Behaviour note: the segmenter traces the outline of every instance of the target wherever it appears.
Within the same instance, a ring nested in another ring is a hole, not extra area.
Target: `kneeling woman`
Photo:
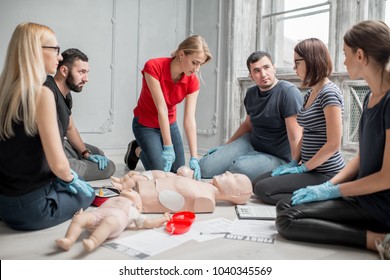
[[[199,91],[199,80],[196,74],[202,65],[212,58],[206,42],[201,36],[195,35],[187,38],[181,43],[171,57],[150,59],[146,63],[142,71],[143,77],[141,93],[137,105],[134,110],[133,131],[136,141],[130,142],[124,161],[131,171],[135,169],[139,157],[146,170],[159,170],[176,172],[179,167],[185,164],[184,150],[181,135],[176,120],[176,105],[185,100],[184,119],[184,128],[188,141],[191,159],[188,165],[195,171],[194,175],[196,179],[200,179],[200,171],[197,152],[197,140],[195,114],[197,99]]]

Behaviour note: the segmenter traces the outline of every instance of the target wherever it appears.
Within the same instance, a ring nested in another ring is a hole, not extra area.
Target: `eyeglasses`
[[[297,62],[302,61],[304,61],[304,59],[302,58],[298,59],[295,59],[294,61],[294,65],[296,69],[298,65]]]
[[[52,49],[57,51],[57,55],[61,54],[60,53],[60,47],[58,46],[42,46],[42,48],[51,49]]]

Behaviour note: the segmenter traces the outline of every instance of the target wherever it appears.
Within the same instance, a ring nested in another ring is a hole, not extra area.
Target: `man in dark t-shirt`
[[[64,138],[64,145],[65,153],[69,161],[71,167],[78,175],[86,180],[95,180],[106,179],[113,175],[115,171],[115,167],[114,163],[105,157],[103,151],[96,147],[89,144],[84,143],[74,123],[72,116],[72,98],[71,91],[77,92],[81,92],[83,87],[88,81],[88,74],[89,70],[88,57],[78,49],[68,49],[62,53],[63,60],[59,62],[58,68],[54,77],[48,76],[44,85],[51,89],[55,97],[57,110],[59,128]]]
[[[264,173],[272,170],[278,166],[290,161],[293,156],[299,153],[298,145],[302,134],[302,128],[298,125],[296,117],[303,104],[302,94],[296,86],[286,81],[280,81],[275,77],[276,69],[269,54],[261,51],[257,51],[248,56],[247,65],[251,78],[256,85],[248,89],[244,101],[247,115],[244,121],[225,145],[210,150],[200,161],[201,173],[203,178],[211,178],[216,175],[229,171],[233,173],[239,173],[247,175],[252,180]]]

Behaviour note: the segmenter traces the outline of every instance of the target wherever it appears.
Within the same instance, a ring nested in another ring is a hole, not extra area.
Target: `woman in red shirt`
[[[184,128],[188,140],[191,158],[189,164],[194,171],[194,178],[199,180],[201,176],[198,162],[195,113],[199,87],[199,80],[197,74],[201,66],[212,58],[207,44],[201,36],[193,35],[184,40],[170,58],[155,58],[147,61],[142,72],[143,76],[141,93],[136,108],[134,109],[133,130],[136,139],[130,142],[124,159],[126,164],[131,170],[135,169],[137,163],[140,158],[146,170],[159,170],[176,172],[179,167],[185,164],[184,149],[181,135],[176,120],[176,105],[180,103],[185,99],[184,122]]]

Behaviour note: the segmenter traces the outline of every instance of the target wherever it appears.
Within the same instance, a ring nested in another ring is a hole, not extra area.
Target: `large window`
[[[331,6],[330,1],[320,0],[285,0],[273,1],[263,0],[263,5],[264,9],[271,12],[263,16],[261,20],[261,25],[264,33],[275,36],[269,36],[275,40],[268,50],[273,54],[279,72],[293,72],[293,50],[296,44],[300,41],[307,38],[314,37],[321,39],[327,45],[329,38],[330,12]],[[264,36],[261,40],[267,40]]]
[[[295,0],[293,1],[285,1],[285,11],[294,11],[287,14],[286,13],[283,19],[284,29],[284,48],[283,67],[293,68],[293,48],[298,42],[304,39],[314,37],[320,39],[326,44],[328,43],[329,35],[329,4],[324,2],[324,0]]]

